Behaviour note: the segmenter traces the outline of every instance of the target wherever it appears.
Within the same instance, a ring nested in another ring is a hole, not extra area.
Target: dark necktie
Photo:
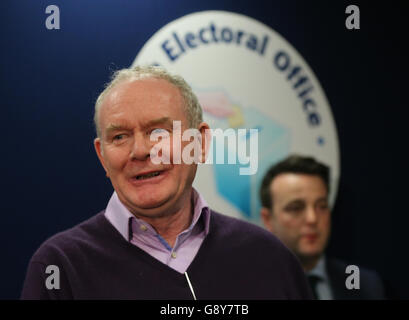
[[[315,275],[308,275],[307,277],[315,299],[318,300],[319,300],[319,298],[317,292],[317,284],[320,282],[321,278]]]

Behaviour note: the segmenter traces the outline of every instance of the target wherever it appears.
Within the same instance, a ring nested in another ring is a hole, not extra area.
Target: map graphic
[[[216,164],[216,149],[214,144],[212,143],[213,160],[212,160],[217,191],[223,198],[235,206],[249,220],[257,220],[259,211],[261,206],[259,199],[259,189],[263,176],[270,166],[282,159],[289,153],[290,143],[290,130],[253,106],[243,106],[238,102],[233,100],[222,88],[208,90],[195,90],[204,112],[204,120],[209,123],[210,127],[213,129],[219,128],[223,130],[230,128],[234,129],[236,136],[238,129],[246,129],[249,134],[249,129],[258,129],[258,169],[255,175],[239,175],[239,169],[248,166],[240,163],[236,154],[232,154],[236,157],[236,164],[228,164],[227,161],[230,151],[225,138],[224,151],[225,164]],[[249,156],[249,141],[250,137],[247,133],[242,139],[237,140],[236,151],[241,143],[247,150],[246,155]]]

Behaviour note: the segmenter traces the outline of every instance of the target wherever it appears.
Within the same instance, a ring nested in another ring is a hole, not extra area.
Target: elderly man
[[[336,259],[326,259],[324,253],[329,238],[331,225],[331,214],[328,202],[329,184],[329,168],[323,164],[310,157],[292,155],[271,167],[263,179],[260,191],[262,205],[261,214],[265,227],[279,238],[288,248],[292,250],[299,259],[307,275],[315,297],[322,300],[333,299],[384,299],[384,292],[382,283],[376,272],[360,268],[359,276],[359,288],[347,288],[346,283],[347,274],[346,269],[348,265],[344,262]]]
[[[97,155],[115,190],[105,210],[73,228],[58,234],[47,240],[36,252],[30,262],[22,294],[23,299],[303,299],[312,297],[304,274],[295,256],[270,233],[254,225],[222,215],[210,209],[203,198],[192,186],[198,163],[174,162],[175,157],[190,143],[175,134],[174,124],[179,122],[182,130],[196,129],[200,148],[197,156],[202,163],[206,156],[206,138],[209,127],[202,119],[202,110],[192,90],[182,78],[155,67],[137,67],[116,72],[112,81],[100,95],[95,105],[95,122],[97,134],[94,144]],[[165,148],[158,153],[171,161],[154,161],[157,142],[170,142],[169,150]]]

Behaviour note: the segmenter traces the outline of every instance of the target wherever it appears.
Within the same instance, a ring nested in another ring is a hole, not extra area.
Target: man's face
[[[190,199],[191,186],[196,172],[197,164],[188,165],[183,163],[179,164],[153,164],[150,157],[151,148],[158,142],[150,140],[151,133],[169,131],[169,142],[173,142],[173,120],[181,121],[181,130],[189,128],[183,105],[183,99],[178,88],[164,80],[148,78],[131,82],[120,83],[107,94],[100,107],[99,122],[101,137],[95,139],[94,145],[99,158],[108,176],[122,203],[134,214],[141,217],[157,218],[172,214],[181,209]],[[201,123],[198,129],[202,131],[208,125]],[[170,152],[171,156],[174,151],[171,143]],[[189,142],[181,142],[182,148]]]
[[[330,211],[327,198],[328,198],[327,190],[323,181],[319,176],[313,175],[285,173],[279,175],[274,178],[270,186],[270,192],[273,202],[273,207],[271,211],[266,208],[262,208],[262,216],[265,226],[271,231],[291,250],[302,260],[305,259],[318,258],[323,252],[326,246],[330,232]]]

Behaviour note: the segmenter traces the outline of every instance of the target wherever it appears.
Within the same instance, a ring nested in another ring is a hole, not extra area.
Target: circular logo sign
[[[132,65],[158,64],[171,72],[180,75],[190,84],[197,95],[204,111],[204,118],[211,128],[223,130],[225,140],[234,135],[233,144],[225,143],[224,163],[200,164],[194,184],[213,209],[229,215],[244,218],[255,223],[260,223],[260,210],[259,189],[263,176],[272,165],[293,153],[312,156],[331,167],[331,188],[330,203],[334,202],[340,173],[338,140],[335,125],[329,104],[319,82],[311,69],[300,54],[281,36],[269,27],[247,16],[223,11],[205,11],[187,15],[168,24],[155,33],[146,43],[138,54]],[[238,161],[227,162],[232,150],[236,153],[237,149],[245,152]]]

